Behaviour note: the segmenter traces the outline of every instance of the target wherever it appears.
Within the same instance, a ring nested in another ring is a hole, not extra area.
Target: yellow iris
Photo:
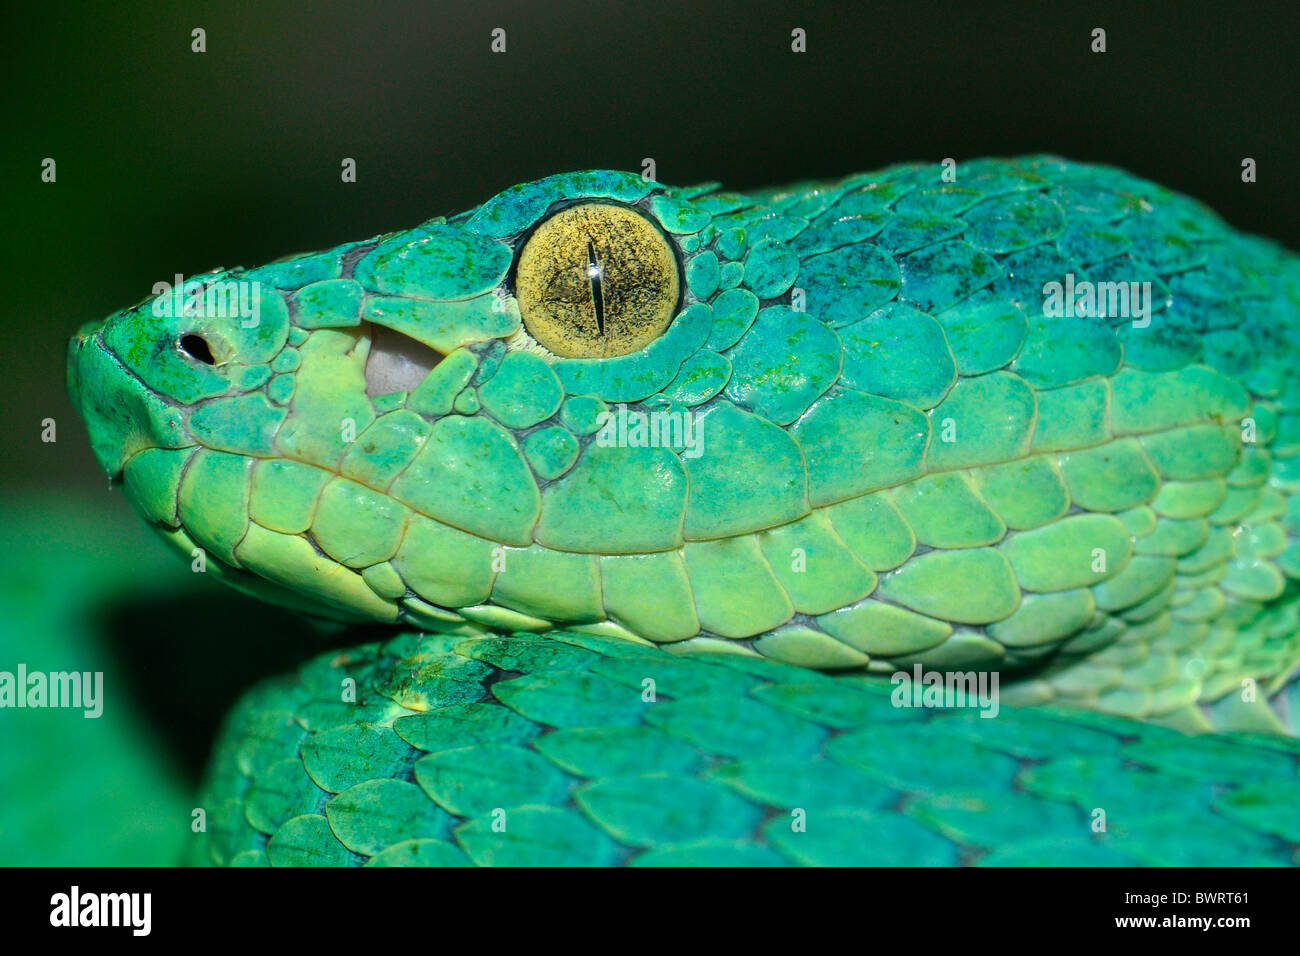
[[[525,328],[538,343],[556,355],[568,358],[610,357],[637,351],[658,338],[672,321],[679,303],[680,285],[677,260],[664,234],[641,213],[624,206],[599,201],[567,207],[543,222],[526,241],[516,268],[515,291]]]

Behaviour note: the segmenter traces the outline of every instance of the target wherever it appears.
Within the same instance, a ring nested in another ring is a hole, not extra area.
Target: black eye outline
[[[190,332],[182,335],[177,342],[177,349],[188,358],[209,366],[215,366],[217,362],[209,344],[200,334]]]

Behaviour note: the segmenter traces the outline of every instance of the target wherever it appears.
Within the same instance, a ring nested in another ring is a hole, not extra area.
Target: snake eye
[[[610,357],[638,351],[660,336],[671,322],[679,304],[680,286],[677,259],[663,233],[643,215],[625,206],[594,202],[567,207],[541,223],[526,241],[516,267],[515,290],[525,328],[540,345],[564,358]]]
[[[177,344],[179,349],[189,357],[203,364],[210,365],[216,365],[216,359],[206,339],[196,333],[187,333],[180,338]]]

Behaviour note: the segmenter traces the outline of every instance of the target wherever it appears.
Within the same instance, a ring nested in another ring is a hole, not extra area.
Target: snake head
[[[1300,564],[1285,536],[1298,473],[1295,389],[1287,385],[1300,291],[1296,258],[1270,243],[1236,235],[1200,205],[1123,173],[1047,157],[970,162],[958,187],[935,166],[915,165],[742,195],[707,186],[675,190],[624,172],[582,171],[510,188],[475,209],[401,232],[271,264],[160,284],[150,299],[76,335],[70,357],[70,388],[89,425],[96,458],[165,538],[237,587],[313,614],[463,633],[561,628],[650,640],[680,650],[724,650],[826,669],[967,668],[1036,669],[1027,691],[1126,714],[1221,698],[1243,674],[1278,687],[1295,668],[1294,615],[1253,626],[1273,643],[1245,665],[1215,649],[1223,632],[1292,593]],[[1156,690],[1119,681],[1120,666],[1142,663]],[[1078,316],[1058,310],[1067,285]]]
[[[346,619],[468,621],[462,610],[482,605],[536,626],[602,618],[599,606],[543,607],[531,600],[494,601],[491,556],[505,549],[579,559],[585,568],[605,548],[637,553],[681,545],[687,481],[680,448],[587,451],[613,403],[674,400],[673,382],[710,335],[711,315],[703,301],[717,292],[717,256],[706,255],[701,279],[686,272],[714,232],[710,215],[658,184],[624,172],[589,170],[513,187],[473,210],[411,229],[252,269],[221,270],[160,283],[147,300],[78,331],[69,348],[69,390],[87,422],[96,459],[145,517],[184,552],[203,549],[232,583],[287,604]]]

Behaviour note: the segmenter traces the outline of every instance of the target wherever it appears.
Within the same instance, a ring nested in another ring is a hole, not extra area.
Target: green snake
[[[1038,156],[916,165],[747,193],[666,186],[627,172],[586,170],[516,186],[459,215],[314,254],[192,277],[79,332],[70,346],[69,383],[98,460],[144,518],[195,567],[241,590],[313,616],[391,628],[251,690],[226,720],[196,813],[195,860],[234,865],[1295,863],[1300,842],[1300,682],[1300,376],[1300,259],[1269,241],[1236,233],[1202,204],[1115,169]]]

